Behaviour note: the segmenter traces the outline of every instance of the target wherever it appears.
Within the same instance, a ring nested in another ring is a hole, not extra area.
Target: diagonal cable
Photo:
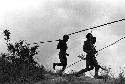
[[[108,45],[103,48],[99,50],[98,51],[98,52],[103,50],[115,44],[124,39],[125,39],[125,37],[123,37],[118,40],[109,45]],[[74,64],[69,65],[66,69],[78,63],[78,62],[82,61],[82,59],[78,61],[73,63]],[[85,55],[84,54],[84,56],[85,56]]]

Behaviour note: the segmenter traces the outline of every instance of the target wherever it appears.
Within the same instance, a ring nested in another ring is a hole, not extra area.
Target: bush
[[[3,34],[4,34],[5,37],[6,35],[5,39],[7,42],[6,41],[8,53],[1,53],[0,62],[0,83],[4,83],[7,82],[11,83],[11,82],[13,83],[14,81],[19,82],[28,82],[32,80],[40,80],[44,78],[43,73],[45,70],[43,66],[41,68],[39,65],[34,59],[34,56],[39,53],[38,52],[37,50],[39,46],[38,45],[38,44],[34,46],[30,47],[28,43],[26,42],[23,41],[25,40],[20,40],[20,41],[15,43],[15,44],[10,43],[10,34],[9,30],[5,30]]]

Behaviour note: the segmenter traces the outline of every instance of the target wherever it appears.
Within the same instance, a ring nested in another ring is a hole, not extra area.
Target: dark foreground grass
[[[44,67],[36,66],[32,64],[22,64],[16,65],[18,64],[12,64],[12,63],[7,61],[4,59],[0,58],[0,84],[28,84],[29,82],[32,83],[30,82],[42,81],[40,80],[44,79],[44,74],[43,76],[44,71]]]

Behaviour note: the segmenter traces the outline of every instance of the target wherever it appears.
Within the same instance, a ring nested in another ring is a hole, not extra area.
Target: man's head
[[[63,38],[64,41],[67,42],[69,38],[69,36],[68,35],[64,35]]]
[[[93,39],[93,35],[90,33],[89,32],[86,36],[87,40],[92,40]]]

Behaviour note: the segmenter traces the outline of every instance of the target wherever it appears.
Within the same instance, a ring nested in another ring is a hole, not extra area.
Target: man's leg
[[[64,53],[63,52],[59,52],[59,58],[61,63],[53,63],[53,68],[55,71],[55,66],[63,66],[64,64],[63,65],[64,58],[63,60]]]
[[[66,68],[67,64],[63,64],[62,73]]]
[[[66,69],[67,63],[67,58],[65,56],[62,61],[61,61],[63,65],[62,72]]]
[[[99,79],[105,78],[103,76],[99,76],[98,73],[98,72],[100,68],[100,66],[96,67],[95,68],[95,74],[94,78]]]
[[[99,67],[97,65],[95,68],[95,77],[99,77],[98,76]]]
[[[91,65],[91,59],[90,58],[86,58],[86,68],[79,71],[76,75],[77,77],[80,73],[81,74],[94,69],[94,66],[92,66]],[[91,67],[89,68],[90,65]]]
[[[86,68],[79,71],[76,75],[77,76],[79,76],[81,74],[94,69],[94,67],[88,68],[90,67],[86,67]]]
[[[93,62],[95,69],[95,76],[93,77],[98,78],[99,77],[98,74],[98,70],[99,72],[100,65],[98,65],[98,63],[95,57],[93,60]]]

